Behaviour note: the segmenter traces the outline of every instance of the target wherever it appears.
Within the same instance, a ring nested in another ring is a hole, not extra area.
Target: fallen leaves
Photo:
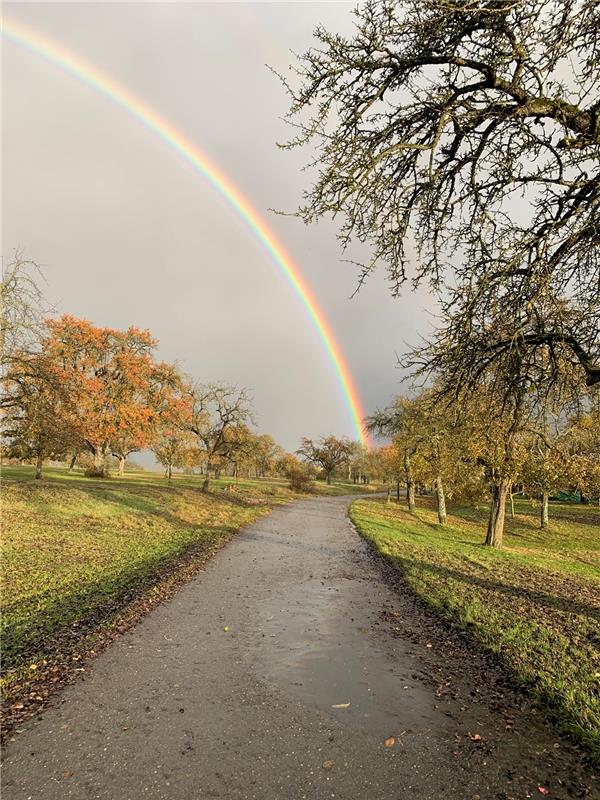
[[[349,702],[347,703],[333,704],[331,707],[335,709],[345,709],[349,708],[351,704]]]
[[[384,744],[386,748],[391,748],[395,745],[396,741],[395,737],[393,736],[389,736],[384,740]]]
[[[322,765],[323,769],[330,770],[333,768],[334,764],[332,760],[325,760]]]

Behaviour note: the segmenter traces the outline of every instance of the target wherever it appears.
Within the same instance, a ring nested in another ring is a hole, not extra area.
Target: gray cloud
[[[325,352],[298,301],[258,241],[210,185],[170,149],[120,109],[56,67],[13,44],[5,43],[3,54],[4,155],[3,254],[6,259],[15,246],[25,247],[27,256],[45,264],[49,295],[65,310],[103,325],[148,327],[160,341],[160,356],[180,361],[185,370],[204,380],[230,380],[249,387],[254,396],[261,430],[269,431],[285,446],[294,450],[301,435],[353,433]],[[268,208],[295,209],[308,178],[300,171],[309,154],[279,151],[274,144],[291,134],[281,119],[287,102],[281,85],[265,66],[265,62],[284,72],[294,52],[309,48],[316,23],[338,30],[349,30],[351,4],[16,4],[5,5],[7,14],[46,35],[117,79],[180,129],[232,178],[282,241],[313,288],[348,361],[367,410],[386,404],[399,387],[394,355],[428,326],[422,308],[432,304],[425,294],[392,300],[382,275],[376,275],[353,300],[348,299],[356,287],[356,270],[342,262],[333,224],[306,227],[296,219],[271,215]]]

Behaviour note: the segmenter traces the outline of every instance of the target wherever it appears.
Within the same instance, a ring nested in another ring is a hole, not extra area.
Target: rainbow
[[[174,150],[211,184],[253,233],[287,281],[300,301],[325,350],[331,364],[357,439],[368,447],[368,439],[363,427],[364,412],[359,394],[347,363],[335,338],[333,331],[300,269],[249,201],[223,171],[172,125],[141,100],[108,76],[46,37],[27,28],[22,23],[3,18],[3,32],[7,39],[42,57],[109,99],[152,132]]]

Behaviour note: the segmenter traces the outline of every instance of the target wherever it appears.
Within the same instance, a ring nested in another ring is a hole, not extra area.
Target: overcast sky
[[[295,450],[302,435],[352,434],[352,425],[324,350],[298,300],[255,238],[214,189],[173,151],[127,114],[57,67],[12,43],[3,43],[3,259],[9,259],[16,246],[44,266],[48,297],[64,310],[100,325],[149,328],[160,342],[159,353],[203,381],[222,380],[248,387],[254,398],[260,431],[271,433],[286,449]],[[351,300],[358,273],[343,262],[332,223],[306,227],[297,219],[272,215],[268,208],[294,210],[308,179],[300,170],[310,154],[278,150],[275,144],[291,134],[281,119],[288,106],[284,90],[265,64],[285,72],[295,56],[309,47],[317,23],[338,31],[350,30],[352,3],[224,3],[4,4],[6,15],[47,36],[111,76],[161,114],[225,171],[269,224],[299,264],[335,332],[368,412],[387,404],[401,389],[395,356],[429,327],[425,294],[392,300],[382,274],[376,276]]]

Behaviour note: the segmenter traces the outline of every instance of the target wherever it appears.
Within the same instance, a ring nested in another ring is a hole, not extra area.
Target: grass
[[[562,729],[588,748],[594,761],[600,764],[600,508],[556,503],[551,504],[549,530],[538,528],[539,511],[526,501],[517,501],[515,519],[507,518],[504,549],[496,550],[482,546],[488,509],[452,508],[446,527],[440,527],[430,499],[424,497],[413,515],[396,505],[373,499],[355,501],[351,507],[351,519],[377,552],[390,561],[400,570],[407,585],[439,613],[468,631],[483,648],[496,654],[516,682],[546,708]]]
[[[64,672],[65,662],[79,661],[106,635],[118,630],[132,605],[148,610],[163,590],[195,569],[237,531],[276,505],[297,498],[283,480],[223,479],[211,482],[211,493],[200,493],[200,476],[175,476],[170,486],[158,473],[140,472],[104,480],[89,480],[79,473],[47,468],[42,481],[34,481],[32,467],[5,467],[3,471],[3,594],[2,654],[3,658],[3,694],[9,706],[17,707],[43,697],[44,690],[31,691],[32,681],[39,683],[41,673]],[[342,494],[352,492],[353,486],[341,483],[316,488],[321,493]]]

